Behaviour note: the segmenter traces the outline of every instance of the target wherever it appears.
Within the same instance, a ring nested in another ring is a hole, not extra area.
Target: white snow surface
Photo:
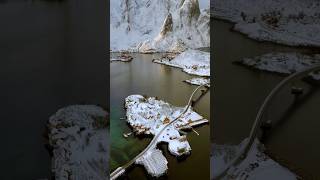
[[[285,74],[290,74],[301,71],[313,65],[318,64],[320,63],[320,54],[308,55],[297,53],[269,53],[261,56],[257,56],[252,58],[244,58],[244,59],[240,61],[240,63],[253,68],[257,69],[271,72],[275,72]],[[316,80],[320,80],[320,74],[314,72],[310,74],[312,78]]]
[[[167,58],[162,58],[154,60],[155,63],[158,63],[175,67],[180,68],[185,72],[192,75],[203,76],[209,77],[210,75],[210,54],[211,53],[198,50],[188,50],[180,54],[173,59],[171,60]]]
[[[52,172],[57,180],[86,180],[91,179],[104,180],[109,178],[109,164],[108,160],[109,148],[108,129],[101,124],[106,124],[107,118],[107,113],[100,107],[93,105],[73,105],[61,109],[51,116],[48,122],[48,128],[49,144],[53,147],[52,168]]]
[[[269,1],[261,0],[213,0],[211,10],[214,18],[227,20],[235,23],[234,29],[243,33],[254,39],[264,41],[269,41],[294,46],[320,46],[320,34],[318,33],[320,30],[320,2],[316,0],[267,0]]]
[[[147,53],[150,52],[181,52],[189,48],[210,47],[210,23],[209,6],[205,9],[200,9],[198,0],[115,0],[111,0],[110,3],[111,10],[110,29],[110,47],[113,52],[122,51],[127,51]],[[201,2],[200,5],[205,6],[206,2]]]
[[[159,132],[165,128],[164,132],[162,132],[157,141],[158,143],[163,142],[168,142],[168,148],[170,153],[176,156],[180,156],[186,154],[190,154],[191,148],[187,140],[185,135],[180,135],[179,130],[185,129],[189,129],[193,126],[200,125],[209,121],[194,111],[190,107],[184,115],[179,118],[176,122],[167,127],[166,128],[167,124],[173,120],[180,115],[183,111],[185,107],[177,107],[173,106],[166,102],[157,99],[153,97],[146,98],[140,95],[129,95],[125,100],[126,114],[128,123],[132,126],[136,134],[147,134],[158,135]]]
[[[168,162],[163,154],[161,150],[155,148],[149,151],[141,157],[136,160],[136,163],[144,166],[149,174],[154,177],[159,177],[164,174],[165,174],[168,168],[167,163],[168,165]]]
[[[230,169],[225,176],[220,179],[224,180],[235,179],[258,180],[256,179],[263,180],[279,179],[284,180],[294,180],[298,179],[297,175],[296,175],[286,168],[282,166],[273,160],[264,153],[264,149],[263,145],[256,139],[246,158],[235,167]],[[211,179],[213,179],[225,169],[228,163],[234,159],[246,143],[247,139],[238,145],[222,145],[212,144],[211,167]]]

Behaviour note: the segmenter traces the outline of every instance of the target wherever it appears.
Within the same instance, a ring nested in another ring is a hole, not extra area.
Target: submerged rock
[[[73,105],[61,109],[51,116],[48,122],[48,131],[49,143],[52,148],[52,173],[56,180],[86,180],[91,179],[104,180],[109,178],[109,164],[108,160],[109,156],[109,141],[108,137],[109,135],[107,125],[108,127],[107,113],[100,107],[92,105]]]

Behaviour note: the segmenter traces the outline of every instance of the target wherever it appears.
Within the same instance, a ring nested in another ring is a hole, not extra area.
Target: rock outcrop
[[[107,113],[100,107],[92,105],[73,105],[61,109],[51,116],[47,124],[48,130],[49,144],[52,150],[52,173],[56,180],[86,180],[90,179],[101,180],[109,179],[109,164],[108,160],[109,156],[109,139]]]

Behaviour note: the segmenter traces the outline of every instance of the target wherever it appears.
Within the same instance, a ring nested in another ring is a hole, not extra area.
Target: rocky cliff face
[[[208,47],[210,43],[209,28],[210,23],[209,10],[200,9],[198,0],[183,0],[179,1],[171,0],[119,0],[121,1],[111,0],[111,35],[111,44],[110,46],[112,51],[119,51],[123,50],[145,52],[179,52],[189,48]]]

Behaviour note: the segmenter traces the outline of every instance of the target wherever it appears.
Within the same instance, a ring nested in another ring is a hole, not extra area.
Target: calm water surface
[[[197,87],[181,82],[192,77],[179,69],[153,63],[152,59],[160,55],[149,55],[133,54],[134,58],[130,63],[117,62],[112,62],[110,65],[111,75],[110,79],[111,85],[111,99],[110,103],[111,111],[111,138],[112,143],[111,150],[111,171],[117,167],[126,163],[144,149],[151,140],[151,138],[138,138],[134,136],[127,138],[123,138],[123,133],[131,131],[125,120],[119,118],[125,117],[124,102],[125,97],[134,94],[140,94],[150,96],[155,96],[176,106],[184,106],[192,92]],[[209,179],[209,158],[210,136],[209,125],[204,125],[196,128],[200,135],[198,137],[194,132],[189,132],[187,137],[192,149],[191,155],[184,160],[180,161],[167,151],[167,145],[160,146],[168,160],[168,177],[161,177],[164,179]],[[195,110],[210,121],[210,93],[208,93],[195,105]],[[132,179],[147,179],[144,169],[145,168],[134,166],[126,176]]]
[[[221,21],[214,20],[213,23],[214,57],[214,85],[213,118],[211,138],[212,141],[219,144],[238,144],[249,135],[250,130],[258,110],[267,94],[285,77],[279,75],[257,71],[233,64],[232,62],[246,57],[250,57],[260,55],[271,52],[292,52],[294,51],[307,53],[318,52],[313,49],[287,47],[270,43],[254,41],[237,32],[230,31],[231,24]],[[294,98],[290,93],[289,86],[284,88],[276,97],[267,111],[265,118],[273,120],[277,123],[277,128],[270,132],[268,137],[265,143],[272,156],[298,173],[307,178],[314,177],[319,180],[318,163],[320,159],[320,147],[319,140],[320,134],[319,130],[320,124],[318,120],[319,114],[320,93],[319,88],[311,86],[301,81],[297,81],[289,85],[298,85],[304,87],[308,95],[298,103],[294,103]]]
[[[46,122],[50,116],[59,108],[72,104],[84,103],[99,104],[106,108],[108,100],[107,98],[108,68],[105,63],[105,53],[107,48],[105,15],[106,11],[105,4],[97,1],[75,0],[69,0],[64,2],[26,1],[0,1],[0,88],[0,106],[1,110],[0,117],[1,122],[0,139],[1,144],[0,153],[1,170],[0,179],[37,179],[50,177],[50,158],[44,146],[44,139],[42,135],[44,131]]]

